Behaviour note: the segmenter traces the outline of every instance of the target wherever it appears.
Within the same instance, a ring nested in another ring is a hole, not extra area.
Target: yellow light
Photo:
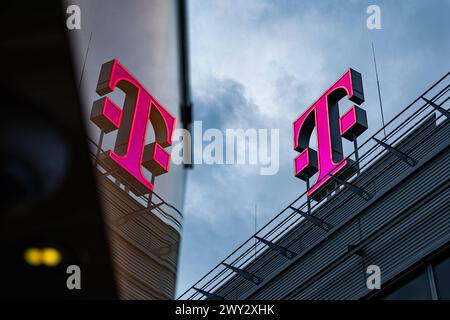
[[[59,251],[57,249],[53,248],[44,248],[42,251],[42,262],[47,266],[53,267],[54,266],[58,265],[61,261],[61,255]]]
[[[41,250],[37,248],[30,248],[24,251],[24,258],[26,262],[30,265],[35,266],[39,266],[42,262],[42,257]]]

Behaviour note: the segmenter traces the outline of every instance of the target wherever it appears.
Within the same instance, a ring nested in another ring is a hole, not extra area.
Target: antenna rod
[[[78,88],[80,94],[81,91],[81,86],[83,78],[86,65],[87,59],[89,53],[91,42],[92,37],[92,33],[91,31],[88,44],[86,50],[83,62],[83,64],[79,81],[79,83]]]
[[[378,74],[376,60],[375,51],[373,41],[372,43],[372,48],[373,58],[375,70],[377,85],[379,102],[381,113],[383,128],[384,134],[386,138],[386,133],[384,115],[382,103],[380,87]]]
[[[255,224],[254,226],[255,228],[255,234],[256,236],[257,228],[257,205],[255,202],[255,222],[254,220]],[[255,252],[254,256],[256,257],[257,250],[256,246],[257,248],[257,240],[255,237]]]

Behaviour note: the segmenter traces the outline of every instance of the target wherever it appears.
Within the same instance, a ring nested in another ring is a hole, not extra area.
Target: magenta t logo
[[[342,169],[349,165],[348,161],[344,159],[342,144],[342,137],[352,141],[367,129],[367,116],[364,110],[354,105],[340,117],[338,103],[345,96],[358,105],[364,102],[364,95],[361,74],[350,68],[338,81],[334,84],[314,103],[293,123],[294,143],[294,149],[301,154],[294,160],[295,176],[306,181],[317,173],[317,178],[307,191],[307,195],[315,199],[319,199],[323,197],[332,175],[338,175]],[[317,152],[308,146],[314,128],[316,129],[317,145]]]
[[[124,105],[122,109],[106,96],[94,102],[91,115],[91,120],[106,133],[118,130],[114,151],[108,151],[108,157],[101,159],[113,169],[113,173],[116,177],[125,179],[124,183],[129,184],[137,194],[145,194],[153,190],[153,185],[143,174],[142,167],[146,168],[155,176],[167,173],[169,169],[170,154],[163,149],[172,144],[172,135],[176,124],[176,120],[116,59],[102,65],[96,91],[99,95],[103,96],[114,91],[117,86],[126,94]],[[149,119],[152,124],[156,141],[145,146]]]

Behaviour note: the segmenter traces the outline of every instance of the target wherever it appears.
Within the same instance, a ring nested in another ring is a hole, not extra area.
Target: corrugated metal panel
[[[447,239],[450,228],[450,220],[448,219],[449,205],[447,200],[450,195],[449,187],[443,194],[438,192],[432,202],[427,203],[408,214],[405,220],[397,224],[388,232],[381,233],[380,237],[365,247],[363,258],[353,255],[351,259],[355,264],[345,260],[338,268],[331,270],[325,276],[308,288],[294,296],[295,299],[351,299],[360,298],[369,292],[365,285],[364,270],[368,265],[375,264],[382,269],[383,283],[412,265],[417,259],[418,254],[420,259],[429,245]],[[436,223],[428,223],[433,220]]]
[[[294,266],[292,271],[277,282],[278,292],[274,289],[268,291],[263,296],[257,295],[258,298],[277,298],[285,295],[293,283],[301,284],[305,279],[305,272],[310,276],[325,266],[331,259],[327,255],[338,257],[344,253],[342,249],[348,244],[354,244],[358,241],[344,243],[341,239],[350,239],[352,234],[355,239],[358,235],[358,230],[354,228],[351,231],[349,227],[337,233],[335,237],[330,237],[327,241],[313,252],[306,256],[303,262],[300,262]],[[409,203],[412,203],[417,196],[414,191],[425,194],[432,188],[425,183],[421,185],[423,187],[418,190],[417,181],[431,181],[435,178],[435,183],[442,181],[448,180],[450,164],[450,160],[448,154],[444,158],[426,171],[422,171],[422,175],[417,176],[416,179],[410,180],[408,185],[402,185],[402,188],[395,193],[392,193],[389,199],[383,199],[384,201],[377,204],[379,210],[369,211],[366,214],[376,219],[376,221],[385,223],[401,213]],[[437,232],[439,228],[446,226],[439,220],[427,222],[433,233]],[[402,243],[405,247],[400,249],[407,251],[408,242]],[[431,172],[438,173],[439,177],[432,177]],[[446,204],[448,206],[448,198],[445,198]],[[362,223],[366,217],[365,215],[361,219]],[[448,207],[444,213],[448,215]],[[356,220],[352,225],[356,227]],[[444,172],[440,169],[447,168]],[[428,207],[425,211],[430,210]],[[310,258],[314,256],[318,258]],[[310,266],[305,268],[303,266]],[[401,190],[402,194],[399,194]],[[448,229],[446,231],[448,235]]]
[[[108,228],[109,241],[120,298],[125,299],[173,299],[176,281],[176,273],[180,235],[175,229],[162,221],[149,210],[128,220],[122,220],[128,215],[145,210],[144,206],[137,202],[106,176],[100,176],[98,180],[100,197],[102,202]]]
[[[152,259],[120,237],[110,232],[110,241],[112,248],[112,253],[114,264],[114,268],[119,278],[124,274],[129,276],[121,281],[128,279],[127,284],[129,286],[142,287],[149,291],[153,292],[163,299],[173,299],[173,291],[175,284],[175,273],[162,266],[157,260]],[[122,289],[119,285],[119,291],[122,292]],[[145,297],[144,298],[149,299],[152,297]],[[134,280],[131,283],[130,279]]]
[[[311,276],[348,252],[347,245],[354,244],[377,231],[388,222],[398,216],[421,195],[429,193],[437,183],[447,181],[450,174],[450,160],[447,148],[441,155],[414,172],[404,163],[388,153],[368,170],[355,180],[357,184],[378,195],[398,177],[405,176],[405,172],[411,171],[408,177],[393,189],[379,198],[357,219],[353,219],[337,232],[328,235],[322,230],[302,221],[294,230],[277,243],[295,251],[300,252],[314,247],[314,250],[300,257],[292,264],[285,258],[268,250],[245,269],[267,279],[272,275],[284,272],[280,276],[267,283],[263,283],[258,291],[255,291],[256,285],[237,276],[223,285],[216,293],[230,299],[276,299],[285,297],[287,292],[299,287],[308,280],[310,285],[289,298],[358,298],[367,293],[361,288],[363,265],[359,258],[352,257],[335,266],[333,272],[324,274],[320,280],[311,283]],[[416,233],[425,234],[423,238],[415,237],[419,243],[415,246],[409,243],[409,230],[405,220],[398,229],[394,228],[385,235],[394,238],[390,244],[400,243],[398,250],[408,256],[421,251],[431,241],[437,241],[449,233],[448,226],[449,201],[447,196],[440,201],[433,199],[432,203],[417,209],[409,218]],[[418,160],[424,159],[435,149],[450,142],[450,128],[447,122],[435,127],[435,117],[433,116],[397,146]],[[324,219],[336,227],[341,225],[351,216],[366,205],[366,201],[352,194],[347,189],[343,189],[314,214]],[[382,252],[387,261],[392,261],[392,267],[386,267],[386,279],[390,273],[400,273],[405,267],[399,263],[406,258],[397,252],[396,257],[404,257],[398,261],[393,257],[389,258],[387,252]],[[441,212],[441,216],[432,215],[435,210]],[[376,179],[368,185],[363,181]],[[446,218],[446,223],[438,222]],[[440,192],[444,193],[444,186]]]

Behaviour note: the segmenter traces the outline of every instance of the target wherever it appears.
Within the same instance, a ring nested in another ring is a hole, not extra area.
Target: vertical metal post
[[[104,135],[104,132],[105,131],[101,130],[98,143],[97,146],[96,156],[94,164],[95,167],[97,167],[97,165],[100,154],[102,147]]]
[[[147,208],[151,206],[152,200],[153,191],[150,191],[148,198],[147,207]],[[152,173],[151,179],[151,183],[154,187],[155,177]]]
[[[311,201],[309,197],[307,195],[307,202],[308,214],[311,214]],[[310,189],[309,178],[307,178],[306,182],[307,190],[309,190]]]
[[[427,270],[428,276],[431,292],[432,300],[438,300],[438,296],[435,278],[434,275],[434,273],[432,265],[429,263],[427,263]]]
[[[359,175],[360,164],[359,163],[359,153],[358,149],[357,138],[355,134],[354,134],[353,138],[354,150],[355,155],[356,167],[357,170],[356,175]]]

